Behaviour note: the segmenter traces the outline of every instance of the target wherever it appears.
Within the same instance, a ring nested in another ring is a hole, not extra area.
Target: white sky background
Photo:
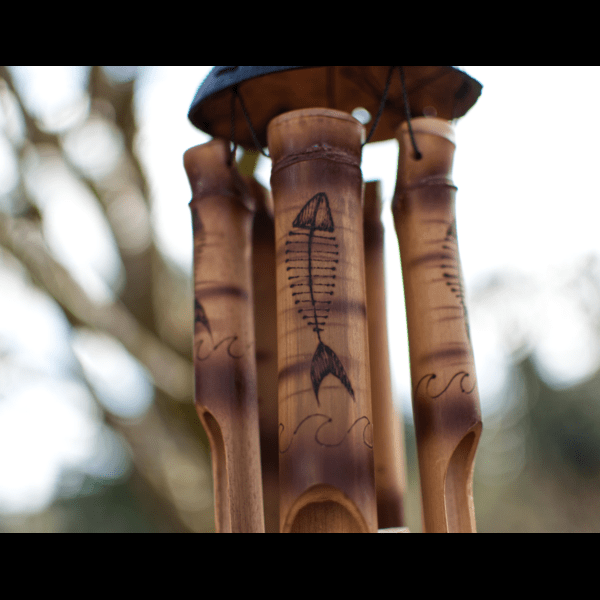
[[[600,364],[598,341],[589,333],[571,298],[563,292],[564,283],[589,259],[600,259],[600,201],[596,173],[600,160],[600,118],[587,108],[600,104],[600,67],[460,67],[483,84],[483,93],[474,107],[456,124],[457,142],[454,171],[457,193],[457,224],[484,419],[486,412],[494,411],[504,383],[509,351],[519,345],[506,331],[506,323],[517,324],[532,345],[549,382],[566,386],[590,375]],[[82,372],[96,381],[107,408],[122,416],[138,416],[152,400],[147,374],[116,343],[82,331],[69,341],[66,323],[53,303],[27,285],[24,277],[0,255],[0,512],[38,511],[53,500],[62,468],[72,466],[111,478],[127,472],[126,448],[102,426],[92,399],[76,380]],[[138,83],[139,150],[151,181],[154,231],[166,256],[191,274],[192,244],[189,210],[190,188],[181,162],[184,150],[209,139],[187,121],[187,111],[197,88],[211,67],[143,67]],[[93,297],[106,300],[121,271],[113,246],[88,197],[57,168],[39,165],[31,159],[49,206],[47,238]],[[24,95],[39,114],[58,111],[63,119],[80,119],[88,110],[80,95],[82,87],[81,68],[33,67],[17,71]],[[365,147],[363,159],[363,179],[380,179],[385,203],[390,201],[396,182],[397,142],[385,142]],[[405,413],[410,411],[408,355],[403,310],[393,310],[389,320],[395,383]],[[0,211],[3,207],[3,196],[14,184],[15,164],[7,140],[18,137],[18,122],[0,106]],[[509,275],[521,283],[508,295],[480,299],[476,291],[495,274]],[[393,227],[388,232],[390,266],[389,297],[395,309],[403,305]],[[106,131],[100,130],[95,139],[101,156],[118,156]],[[270,161],[261,159],[256,177],[268,187]],[[86,236],[69,240],[69,232],[81,235],[83,222]],[[111,388],[111,381],[122,381],[122,389]]]

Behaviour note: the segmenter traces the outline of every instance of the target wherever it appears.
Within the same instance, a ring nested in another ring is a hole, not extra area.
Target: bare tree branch
[[[73,322],[104,331],[117,339],[149,370],[157,387],[173,398],[186,401],[192,398],[193,368],[191,362],[183,358],[160,340],[155,334],[141,326],[138,322],[120,302],[99,305],[92,301],[64,267],[52,257],[43,240],[41,230],[27,219],[11,217],[0,213],[0,244],[10,251],[25,265],[35,282],[60,304]]]

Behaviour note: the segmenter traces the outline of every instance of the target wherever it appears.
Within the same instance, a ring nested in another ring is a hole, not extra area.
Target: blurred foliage
[[[28,110],[8,68],[0,66],[0,91],[16,101],[25,130],[24,141],[13,144],[20,163],[19,180],[11,193],[11,203],[0,210],[0,251],[13,257],[37,287],[58,303],[72,328],[87,327],[114,337],[147,368],[155,384],[154,402],[144,415],[136,420],[117,417],[98,402],[104,422],[122,436],[129,449],[133,468],[125,479],[111,481],[86,475],[72,491],[62,494],[41,514],[0,516],[0,531],[89,532],[207,532],[213,529],[212,489],[208,444],[192,403],[193,369],[191,359],[192,310],[191,274],[180,273],[161,253],[151,234],[145,243],[131,243],[129,215],[136,214],[141,223],[150,223],[150,185],[136,151],[135,76],[122,82],[111,77],[104,67],[92,66],[87,73],[88,119],[99,118],[109,125],[122,141],[122,155],[106,172],[96,173],[71,160],[64,145],[70,131],[50,132]],[[500,410],[486,417],[476,465],[474,491],[479,532],[600,532],[600,372],[574,386],[559,388],[549,386],[541,375],[533,351],[526,341],[514,351],[512,368]],[[43,214],[27,187],[25,163],[34,151],[58,154],[93,197],[108,222],[119,251],[123,271],[112,301],[96,303],[64,264],[49,251],[44,239]],[[407,466],[407,521],[412,532],[421,531],[416,448],[409,419],[405,427]],[[600,341],[600,279],[590,270],[581,273],[575,284],[587,283],[586,294],[579,294],[589,327]],[[245,173],[253,172],[257,156],[245,155],[241,167]],[[507,337],[519,337],[510,323],[504,323]],[[494,287],[511,293],[511,280]]]
[[[148,181],[135,150],[136,126],[134,99],[135,77],[125,81],[114,81],[103,67],[93,66],[88,71],[87,90],[90,109],[87,119],[102,118],[122,140],[122,153],[110,170],[97,176],[69,159],[64,147],[69,131],[49,132],[29,112],[8,68],[0,66],[0,84],[18,106],[25,128],[25,141],[15,147],[20,163],[19,184],[13,189],[11,206],[0,213],[0,247],[15,257],[40,289],[56,300],[73,328],[85,327],[111,335],[148,369],[155,383],[154,403],[140,419],[129,420],[113,416],[98,402],[106,423],[120,433],[128,444],[133,465],[132,473],[126,482],[89,481],[73,498],[59,500],[42,515],[4,516],[0,521],[6,530],[79,531],[210,531],[213,525],[211,480],[207,438],[199,423],[192,400],[193,371],[191,359],[192,305],[190,276],[175,269],[160,252],[151,235],[146,244],[131,245],[123,231],[127,214],[141,214],[149,224],[150,201]],[[59,155],[95,199],[110,226],[118,247],[123,269],[118,295],[110,302],[101,303],[92,299],[66,267],[48,249],[44,240],[43,215],[25,184],[25,159],[35,150]],[[122,204],[115,210],[116,199]]]

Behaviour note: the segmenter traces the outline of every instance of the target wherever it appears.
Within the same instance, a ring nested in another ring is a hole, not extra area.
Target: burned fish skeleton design
[[[321,335],[329,318],[334,291],[339,252],[334,234],[334,225],[327,195],[322,192],[313,196],[304,206],[295,218],[286,245],[286,259],[289,285],[299,314],[309,327],[316,333],[318,344],[311,361],[310,373],[317,404],[320,405],[319,396],[320,385],[327,375],[331,374],[341,382],[355,401],[353,388],[340,360],[333,350],[323,342]]]
[[[454,258],[452,258],[444,264],[440,265],[443,270],[443,277],[447,280],[446,284],[458,300],[464,317],[464,321],[467,338],[471,344],[470,328],[467,309],[460,265],[458,258],[458,245],[456,224],[456,220],[453,220],[446,230],[446,234],[442,244],[442,251],[450,250],[453,254]]]

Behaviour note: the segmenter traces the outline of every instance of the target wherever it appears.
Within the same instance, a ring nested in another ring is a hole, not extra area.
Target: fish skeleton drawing
[[[452,259],[449,264],[442,264],[443,276],[446,280],[446,284],[458,300],[463,313],[466,332],[469,343],[471,339],[469,323],[461,272],[457,254],[457,237],[456,222],[454,219],[447,229],[445,237],[442,244],[442,250],[449,250],[456,254],[456,258]]]
[[[293,222],[286,245],[286,259],[289,284],[298,312],[315,333],[318,341],[317,347],[311,361],[310,374],[315,397],[319,406],[319,389],[326,376],[331,374],[341,382],[355,401],[352,385],[338,356],[321,338],[330,312],[334,291],[339,252],[334,234],[334,225],[327,195],[321,192],[313,196],[303,207]]]

